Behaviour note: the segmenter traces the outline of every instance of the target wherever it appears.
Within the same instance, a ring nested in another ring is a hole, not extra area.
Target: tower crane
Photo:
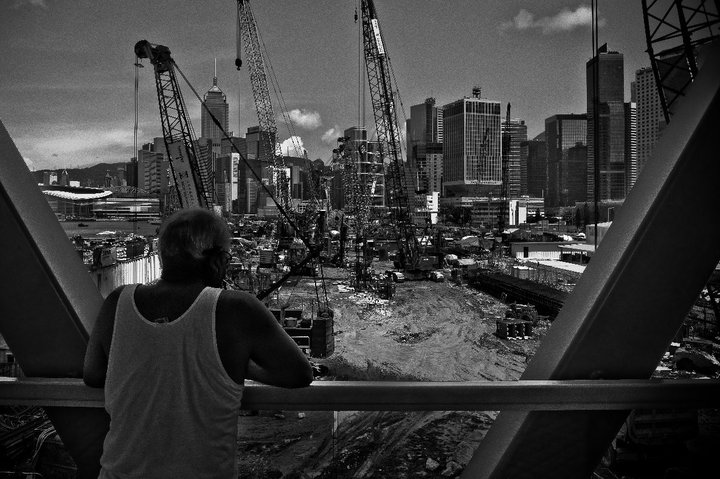
[[[420,270],[421,264],[419,245],[411,215],[405,171],[400,149],[401,142],[391,81],[391,70],[390,61],[386,51],[381,33],[373,0],[361,0],[361,8],[364,54],[376,130],[383,160],[387,170],[386,178],[391,179],[389,192],[392,216],[397,236],[398,250],[398,266],[407,272]]]
[[[185,103],[175,73],[176,65],[167,46],[152,44],[145,39],[136,43],[134,50],[138,59],[149,59],[154,68],[155,79],[164,141],[170,162],[170,166],[180,208],[189,208],[193,207],[212,208],[214,204],[214,188],[212,178],[212,168],[205,151],[200,148],[193,128],[186,113]]]

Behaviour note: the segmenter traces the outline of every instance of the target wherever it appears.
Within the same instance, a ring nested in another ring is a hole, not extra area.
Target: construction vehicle
[[[146,39],[136,43],[134,50],[138,59],[149,59],[154,69],[163,135],[172,174],[175,196],[178,208],[187,208],[196,207],[212,209],[214,204],[214,187],[212,179],[212,167],[204,150],[200,148],[194,130],[186,112],[185,103],[175,74],[176,66],[168,47],[149,43]]]
[[[411,212],[412,205],[409,196],[408,180],[401,152],[400,130],[398,125],[395,101],[391,80],[393,76],[389,57],[386,51],[373,0],[361,0],[361,14],[365,62],[378,143],[380,143],[383,162],[386,166],[386,179],[390,179],[389,186],[390,210],[398,247],[394,266],[408,279],[427,279],[432,271],[437,270],[439,263],[437,257],[422,254]]]

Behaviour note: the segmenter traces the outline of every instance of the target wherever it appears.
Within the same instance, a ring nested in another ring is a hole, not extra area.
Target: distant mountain
[[[79,181],[81,186],[102,187],[104,184],[104,178],[109,171],[111,177],[118,176],[118,168],[125,170],[126,162],[119,162],[117,163],[101,163],[83,168],[70,168],[66,169],[70,181]],[[45,172],[56,172],[59,176],[63,169],[54,169],[52,170],[38,170],[32,172],[38,183],[42,183]]]

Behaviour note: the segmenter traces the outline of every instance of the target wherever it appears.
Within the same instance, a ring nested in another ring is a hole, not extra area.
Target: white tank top
[[[221,362],[216,343],[215,315],[220,289],[205,288],[185,313],[171,323],[153,323],[140,315],[134,300],[135,285],[128,285],[121,292],[117,307],[105,387],[105,407],[110,416],[110,428],[104,442],[100,478],[237,478],[237,426],[243,388],[230,378]]]

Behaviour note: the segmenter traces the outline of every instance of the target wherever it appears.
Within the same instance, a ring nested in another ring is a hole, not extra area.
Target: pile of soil
[[[398,284],[393,298],[385,301],[368,292],[355,292],[343,269],[324,268],[328,301],[335,314],[335,352],[328,358],[313,360],[328,368],[328,375],[317,380],[404,380],[427,381],[514,380],[519,378],[547,328],[547,324],[536,325],[533,338],[517,341],[502,340],[495,335],[496,320],[504,317],[507,306],[491,296],[468,287],[450,282],[417,281]],[[308,411],[281,414],[269,412],[240,417],[239,455],[241,478],[300,478],[421,477],[433,478],[458,477],[495,417],[496,412],[330,412]],[[303,279],[295,286],[280,292],[273,300],[274,304],[311,310],[318,307],[311,304],[317,297],[313,279]]]

